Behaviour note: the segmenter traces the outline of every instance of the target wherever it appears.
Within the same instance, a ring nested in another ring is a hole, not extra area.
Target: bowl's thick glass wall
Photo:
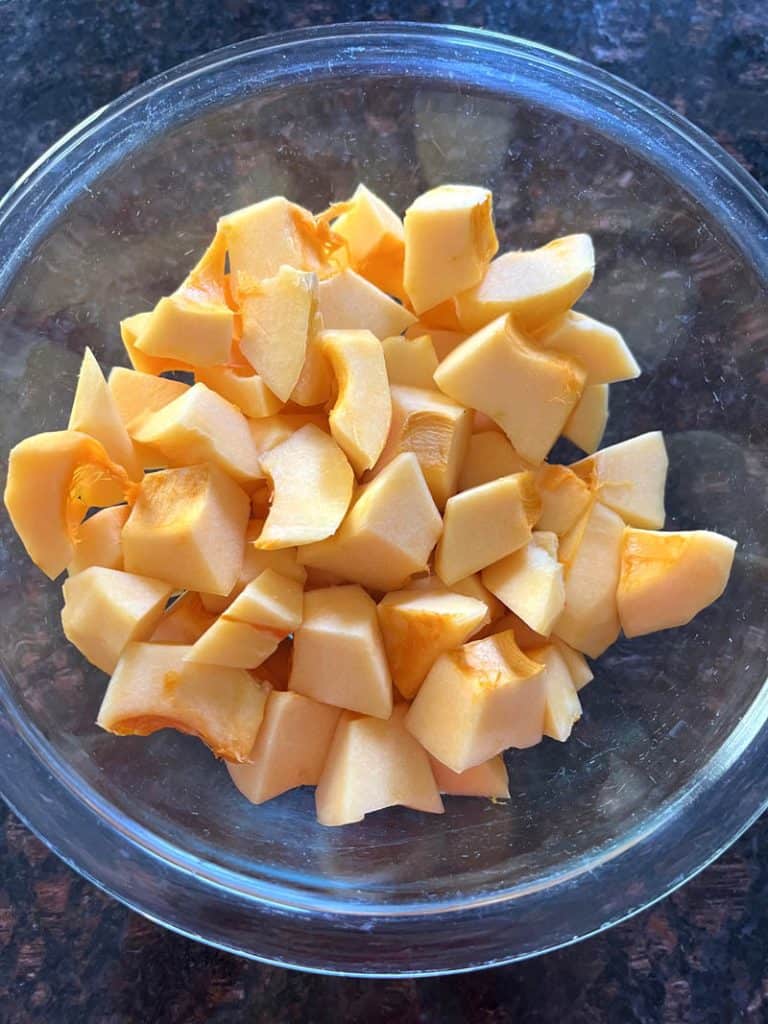
[[[2,734],[21,760],[33,755],[12,731],[14,719],[59,780],[45,783],[83,834],[74,840],[38,795],[8,780],[10,798],[51,841],[109,888],[174,925],[235,948],[318,967],[392,970],[453,968],[533,951],[582,934],[654,897],[704,861],[757,810],[761,797],[750,790],[727,802],[733,817],[727,836],[703,827],[699,848],[671,854],[661,836],[702,785],[712,787],[749,740],[753,757],[756,733],[765,725],[766,595],[766,389],[768,325],[766,216],[759,195],[682,134],[670,111],[656,117],[618,84],[544,50],[474,33],[368,29],[233,48],[141,90],[72,136],[9,196],[1,223],[0,433],[4,450],[28,433],[64,426],[83,347],[90,345],[103,365],[125,363],[117,327],[121,317],[147,308],[176,285],[214,230],[218,214],[281,192],[315,209],[349,194],[361,179],[401,210],[418,191],[445,181],[469,181],[493,188],[502,247],[529,247],[574,230],[592,233],[598,254],[598,278],[581,308],[621,327],[645,370],[639,381],[612,387],[608,444],[652,428],[666,431],[671,457],[668,527],[719,529],[739,539],[739,552],[728,596],[683,630],[616,645],[597,665],[595,682],[583,693],[585,714],[571,741],[509,755],[512,800],[507,804],[449,800],[443,818],[393,811],[374,816],[363,826],[328,831],[314,824],[312,794],[297,792],[259,808],[249,807],[230,786],[224,770],[195,742],[172,733],[118,741],[93,726],[104,682],[61,637],[58,590],[31,567],[5,518],[0,529],[0,648],[10,717]],[[295,931],[250,934],[254,897],[366,916],[374,907],[392,923],[398,915],[498,900],[514,894],[518,930],[488,928],[482,943],[460,916],[452,940],[422,936],[406,961],[375,944],[308,950]],[[660,864],[643,858],[600,910],[582,882],[606,860],[616,865],[656,827]],[[94,859],[93,829],[125,857],[126,880]],[[567,917],[558,922],[543,905],[557,893]],[[138,853],[134,842],[154,848],[177,868]],[[215,876],[220,895],[184,873]]]

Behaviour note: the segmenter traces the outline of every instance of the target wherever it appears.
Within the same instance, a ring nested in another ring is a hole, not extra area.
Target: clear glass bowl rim
[[[440,974],[504,964],[575,942],[638,912],[680,886],[722,853],[768,806],[763,774],[768,742],[768,682],[718,753],[675,800],[659,808],[652,818],[596,857],[585,857],[534,887],[513,887],[486,898],[406,905],[352,904],[254,880],[200,861],[120,815],[55,755],[40,732],[18,711],[7,679],[0,677],[0,698],[6,715],[0,721],[0,790],[15,813],[66,863],[126,905],[173,930],[226,950],[274,964],[324,973],[383,977]],[[539,44],[478,29],[428,24],[390,22],[342,24],[290,31],[224,47],[152,78],[88,117],[60,139],[25,172],[0,203],[0,240],[9,227],[25,226],[24,248],[35,230],[24,205],[56,185],[67,157],[89,145],[115,121],[183,82],[251,56],[285,53],[311,59],[313,47],[323,44],[358,46],[362,55],[378,46],[457,47],[456,60],[470,47],[474,56],[501,52],[568,77],[575,85],[625,103],[637,118],[665,127],[693,161],[705,166],[712,187],[727,190],[750,227],[751,256],[768,270],[768,196],[743,168],[705,134],[658,100],[589,64]],[[631,883],[651,862],[656,872],[649,887],[638,896]],[[568,907],[578,912],[579,924],[569,926]],[[407,964],[397,957],[403,946],[411,947]],[[453,937],[448,947],[439,939],[447,927]],[[211,924],[212,910],[229,920]],[[11,263],[0,274],[0,292]]]

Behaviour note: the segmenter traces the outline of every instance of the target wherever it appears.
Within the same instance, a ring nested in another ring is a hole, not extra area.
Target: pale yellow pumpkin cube
[[[390,385],[401,385],[420,388],[433,389],[433,375],[438,365],[438,359],[429,333],[414,337],[399,335],[385,338],[382,343],[388,378]]]
[[[374,601],[361,587],[353,585],[314,590],[305,595],[303,621],[295,631],[292,669],[289,684],[290,690],[325,703],[381,718],[388,718],[392,710],[392,684]]]
[[[415,455],[409,451],[397,456],[369,483],[361,487],[343,523],[335,535],[326,540],[299,548],[298,559],[305,566],[327,571],[376,591],[398,590],[412,574],[425,571],[431,553],[440,534],[442,522]]]
[[[317,821],[326,826],[337,826],[361,821],[366,814],[392,806],[403,806],[429,813],[443,813],[443,806],[426,753],[404,727],[407,705],[401,704],[396,707],[388,720],[344,713],[339,721],[316,792]]]
[[[445,584],[449,585],[486,567],[510,554],[527,543],[540,510],[540,504],[532,473],[526,472],[507,476],[460,493],[449,499],[445,508],[443,532],[437,547],[435,559],[435,571]]]
[[[486,414],[503,429],[518,454],[530,463],[537,464],[543,460],[561,432],[584,387],[585,372],[574,362],[553,352],[536,349],[518,332],[511,317],[500,317],[465,341],[440,364],[434,376],[437,386],[456,401]]]
[[[532,629],[541,635],[548,636],[564,607],[565,595],[563,568],[558,559],[558,540],[554,533],[534,531],[529,542],[525,546],[483,570],[482,579],[485,586]]]
[[[511,630],[469,643],[439,658],[424,681],[407,714],[406,727],[430,754],[455,772],[462,772],[484,762],[509,747],[526,748],[541,741],[545,707],[544,692],[537,678],[544,668],[521,652]]]
[[[159,621],[171,592],[171,586],[159,580],[98,566],[92,566],[67,579],[63,586],[64,606],[62,610],[62,626],[67,639],[94,665],[107,673],[113,672],[122,651],[129,642],[147,639]]]
[[[245,417],[240,410],[202,383],[197,383],[184,394],[159,410],[147,416],[134,435],[137,441],[159,449],[172,467],[189,466],[204,462],[213,463],[239,483],[251,484],[263,477],[256,448]]]
[[[232,590],[242,566],[244,539],[250,508],[248,497],[242,489],[213,464],[155,472],[145,477],[122,533],[124,564],[127,571],[165,580],[175,588],[227,595]]]
[[[405,240],[404,286],[415,313],[420,314],[476,284],[481,280],[498,248],[498,243],[493,222],[492,197],[489,190],[473,186],[443,185],[420,195],[407,210],[404,218]]]
[[[432,666],[440,655],[460,645],[476,631],[487,617],[487,607],[482,601],[447,591],[443,593],[432,591],[405,590],[388,593],[378,604],[378,615],[386,653],[393,680],[402,696],[409,699],[414,696]]]
[[[603,504],[617,512],[628,525],[651,529],[662,528],[666,519],[664,503],[666,480],[669,461],[663,436],[660,431],[651,431],[603,449],[593,455],[574,464],[571,469],[594,490]]]
[[[416,317],[404,307],[352,269],[347,268],[321,282],[318,291],[318,307],[326,330],[354,330],[367,329],[380,340],[401,333],[416,321]]]
[[[228,763],[227,767],[232,780],[240,792],[252,803],[260,804],[296,787],[317,785],[323,772],[328,753],[341,713],[341,709],[325,705],[297,693],[272,691],[267,699],[263,721],[246,763]]]

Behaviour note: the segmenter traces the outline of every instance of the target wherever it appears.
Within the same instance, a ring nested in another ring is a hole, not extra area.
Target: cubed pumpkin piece
[[[387,593],[378,606],[378,615],[388,662],[394,683],[404,698],[412,699],[434,663],[440,655],[460,645],[476,631],[487,616],[487,606],[481,601],[447,591],[443,593],[413,590],[406,590]]]
[[[402,221],[390,207],[364,185],[359,184],[345,212],[334,221],[332,231],[345,240],[351,268],[384,292],[399,297],[403,297],[404,231]]]
[[[566,663],[573,683],[578,692],[593,679],[594,675],[584,655],[553,635],[551,642]]]
[[[187,656],[187,660],[208,664],[252,669],[258,666],[277,649],[279,643],[297,628],[302,619],[303,587],[299,581],[282,576],[271,569],[267,569],[250,582],[212,625],[196,642]]]
[[[587,453],[595,452],[602,441],[609,415],[609,386],[605,384],[586,386],[563,428],[563,436]]]
[[[438,359],[429,333],[414,337],[408,337],[401,335],[385,338],[382,343],[388,378],[391,385],[401,385],[429,389],[433,389],[433,375],[438,365]]]
[[[474,641],[440,657],[427,676],[411,706],[406,719],[407,728],[431,755],[455,772],[462,772],[486,761],[509,747],[526,748],[541,741],[545,706],[543,689],[537,678],[544,668],[521,652],[511,630],[480,640]]]
[[[415,312],[420,314],[480,282],[498,248],[498,242],[494,228],[491,193],[487,189],[470,186],[443,185],[420,195],[406,211],[404,222],[405,236],[404,287]]]
[[[178,589],[228,594],[236,582],[242,565],[244,539],[250,508],[248,497],[241,488],[213,464],[155,472],[145,477],[122,534],[125,570],[164,580]]]
[[[108,386],[120,416],[130,435],[134,426],[147,414],[157,411],[185,393],[190,386],[182,382],[121,367],[114,367],[110,372],[108,379]]]
[[[164,728],[172,728],[198,737],[218,756],[234,762],[246,761],[252,749],[262,721],[267,693],[246,670],[195,664],[184,660],[190,648],[177,644],[137,643],[127,646],[109,682],[96,723],[106,731],[119,735],[148,735]]]
[[[619,332],[613,328],[576,311],[570,310],[539,328],[535,333],[535,341],[543,347],[555,350],[579,363],[585,371],[587,386],[630,380],[640,376],[641,370],[630,350]]]
[[[63,586],[64,606],[61,614],[63,630],[68,640],[94,665],[109,674],[114,671],[122,651],[129,642],[147,639],[159,621],[171,592],[171,586],[159,580],[94,565],[67,579]]]
[[[181,370],[188,371],[192,369],[190,365],[179,360],[162,357],[153,357],[141,351],[136,345],[138,338],[148,325],[152,316],[152,311],[146,311],[123,319],[120,323],[121,338],[132,366],[136,371],[151,375],[158,375],[165,372]]]
[[[307,785],[314,786],[319,782],[341,712],[339,708],[328,706],[296,693],[273,691],[267,699],[263,721],[254,745],[248,756],[248,763],[226,765],[236,787],[251,803],[260,804],[296,787]]]
[[[107,479],[117,482],[125,496],[132,495],[138,485],[131,483],[123,467],[112,462],[101,443],[88,435],[75,431],[56,431],[31,436],[18,443],[10,452],[4,499],[11,521],[30,558],[49,578],[54,579],[73,561],[80,524],[89,506],[89,498],[95,481]]]
[[[153,643],[164,644],[177,644],[192,645],[216,620],[216,615],[206,610],[199,594],[188,591],[179,596],[165,611],[148,639]]]
[[[309,334],[313,324],[317,295],[317,279],[315,274],[302,272],[289,266],[281,266],[275,276],[268,279],[239,284],[239,298],[242,323],[242,332],[239,344],[241,352],[272,392],[283,402],[289,399],[298,381],[305,361]]]
[[[328,273],[335,268],[328,262],[329,250],[332,246],[327,226],[317,223],[310,212],[278,195],[228,214],[219,220],[219,230],[225,241],[229,259],[230,274],[237,299],[240,280],[261,281],[275,276],[284,265],[300,271]]]
[[[416,321],[416,317],[409,311],[355,271],[348,268],[320,283],[318,294],[318,306],[326,330],[357,330],[363,327],[380,339],[399,334]]]
[[[129,507],[124,504],[101,509],[81,524],[75,546],[74,556],[67,569],[70,577],[92,566],[100,566],[106,568],[119,570],[123,569],[123,559],[121,533],[130,511]]]
[[[554,634],[576,649],[594,658],[603,653],[619,636],[619,622],[616,599],[616,591],[619,579],[624,524],[618,514],[596,501],[592,507],[564,538],[560,546],[560,555],[565,564],[565,609],[553,627]]]
[[[377,591],[400,589],[411,574],[426,570],[429,557],[441,531],[441,519],[414,453],[406,452],[399,455],[369,483],[361,487],[344,522],[334,536],[318,543],[301,547],[298,554],[299,561],[307,566],[328,571]]]
[[[528,331],[536,329],[569,310],[591,284],[594,274],[594,250],[589,234],[576,234],[557,239],[535,250],[508,252],[494,260],[480,282],[455,297],[459,322],[467,331],[476,331],[502,315],[511,313],[521,328]]]
[[[389,718],[393,707],[392,684],[377,616],[376,604],[360,586],[341,586],[311,591],[304,596],[304,619],[295,632],[292,670],[289,683],[289,689],[324,703],[381,718]]]
[[[593,489],[602,503],[617,512],[628,525],[651,529],[663,527],[665,519],[664,497],[669,458],[661,431],[653,431],[635,437],[602,450],[572,466],[573,471]]]
[[[391,400],[382,345],[369,330],[346,330],[342,331],[323,331],[319,337],[320,346],[331,367],[337,383],[338,395],[329,416],[331,433],[346,455],[358,475],[373,466],[381,454],[388,436],[392,414]]]
[[[499,754],[485,762],[461,772],[455,772],[430,755],[430,763],[436,783],[441,794],[455,796],[484,797],[494,799],[509,799],[508,775],[503,756]]]
[[[85,349],[67,429],[89,435],[101,443],[112,461],[124,467],[130,479],[137,481],[142,479],[143,469],[110,390],[98,364],[90,349]],[[109,505],[122,501],[123,490],[119,482],[95,479],[90,486],[87,498],[90,505]]]
[[[483,570],[482,579],[485,586],[537,633],[548,637],[554,623],[564,608],[565,594],[563,568],[558,561],[558,540],[554,533],[535,531],[525,546]]]
[[[517,331],[510,317],[501,317],[470,337],[441,363],[434,375],[437,386],[456,401],[485,413],[502,428],[517,452],[530,463],[537,464],[544,459],[560,433],[583,390],[585,373],[577,364],[552,352],[536,349]]]
[[[443,813],[443,806],[426,753],[404,727],[407,704],[397,705],[388,721],[344,713],[339,721],[316,792],[316,806],[318,821],[325,826],[337,826],[361,821],[366,814],[392,806],[403,806],[430,813]]]
[[[161,298],[153,310],[150,318],[136,339],[135,346],[141,353],[154,359],[168,359],[196,366],[213,366],[228,363],[234,332],[234,313],[227,305],[193,298],[182,290],[171,295]]]
[[[541,502],[541,512],[537,525],[540,530],[554,533],[560,536],[566,534],[585,513],[591,500],[591,489],[572,469],[565,466],[553,464],[543,464],[536,473],[536,484]]]
[[[267,550],[290,547],[321,541],[335,533],[347,512],[353,493],[354,475],[348,460],[334,439],[313,425],[307,425],[261,457],[261,468],[273,485],[272,503],[262,533],[254,543],[257,547]]]
[[[202,383],[238,408],[246,417],[257,419],[273,416],[278,413],[284,404],[267,386],[262,376],[247,369],[224,366],[195,369],[195,381]]]
[[[544,670],[539,678],[545,693],[545,709],[543,731],[544,735],[564,743],[570,736],[574,724],[580,719],[582,712],[581,704],[568,666],[559,649],[552,645],[548,645],[541,648],[530,650],[527,655],[544,666]]]
[[[197,383],[186,392],[164,407],[148,416],[135,433],[136,440],[159,449],[167,459],[171,467],[187,466],[205,462],[213,463],[239,482],[249,484],[263,477],[256,448],[247,421],[240,410],[202,383]]]
[[[392,419],[387,442],[375,469],[377,473],[398,454],[409,451],[416,455],[433,498],[439,509],[444,508],[446,500],[457,491],[459,473],[465,458],[471,435],[471,412],[434,389],[395,386],[391,388],[392,408]]]
[[[525,460],[521,458],[504,435],[495,430],[487,430],[471,434],[469,439],[466,454],[462,463],[457,488],[462,491],[490,482],[498,478],[522,472],[530,468]]]
[[[736,545],[735,541],[718,533],[700,530],[663,533],[649,530],[627,528],[624,532],[621,556],[621,573],[617,595],[619,615],[623,631],[628,638],[687,624],[703,609],[718,599],[725,590],[732,567]]]
[[[259,538],[264,528],[264,519],[254,518],[249,521],[246,529],[243,560],[235,585],[226,596],[204,593],[200,594],[204,608],[210,612],[222,613],[243,590],[248,583],[255,579],[266,569],[271,569],[283,576],[296,580],[303,585],[306,579],[306,570],[297,560],[297,548],[285,548],[273,550],[260,550],[255,543]]]
[[[482,569],[503,558],[527,544],[540,510],[540,504],[532,473],[525,472],[507,476],[460,493],[449,499],[445,509],[443,532],[437,547],[435,565],[436,574],[448,585]]]

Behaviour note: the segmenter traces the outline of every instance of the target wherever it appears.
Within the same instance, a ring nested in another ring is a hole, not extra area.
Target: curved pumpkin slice
[[[325,539],[335,533],[347,512],[352,496],[354,475],[345,455],[335,441],[316,426],[308,424],[261,457],[261,469],[272,481],[274,492],[273,500],[261,535],[254,543],[257,548],[269,550],[307,544]]]
[[[189,371],[193,368],[188,364],[175,359],[162,358],[149,355],[141,351],[136,345],[138,338],[146,328],[152,317],[152,311],[145,311],[124,319],[120,323],[121,338],[132,366],[136,371],[148,374],[157,375],[170,371]]]
[[[31,559],[50,579],[54,579],[72,562],[80,525],[88,507],[87,495],[96,481],[116,482],[129,502],[133,499],[138,486],[130,481],[124,468],[113,462],[102,445],[92,437],[76,431],[57,431],[35,435],[20,442],[11,450],[4,500],[13,525]]]
[[[239,278],[239,292],[242,321],[241,353],[275,395],[284,402],[289,399],[299,379],[305,362],[309,336],[314,324],[317,290],[317,279],[315,274],[294,269],[290,266],[281,266],[275,276],[254,282]]]
[[[736,548],[736,541],[717,533],[705,530],[670,532],[626,528],[624,532],[621,559],[621,573],[617,591],[618,613],[626,637],[634,637],[687,624],[702,610],[721,596],[728,582]]]
[[[96,723],[106,731],[119,735],[147,735],[164,728],[170,728],[199,737],[217,756],[236,762],[247,761],[262,721],[266,699],[266,688],[255,681],[247,671],[220,666],[198,665],[183,660],[192,648],[178,644],[161,644],[134,642],[126,647],[107,688]]]
[[[101,443],[112,460],[125,468],[130,478],[135,481],[141,481],[143,474],[143,469],[106,380],[91,350],[86,348],[83,357],[67,429],[90,435]],[[109,481],[96,481],[88,498],[89,504],[99,506],[112,505],[122,500],[122,489],[119,484]]]
[[[383,450],[389,433],[392,415],[392,406],[384,355],[380,341],[368,330],[323,331],[319,336],[320,346],[329,361],[338,385],[338,398],[329,416],[331,431],[335,439],[346,454],[358,475],[373,467]]]
[[[524,330],[533,330],[564,313],[577,301],[592,282],[595,262],[593,245],[589,234],[575,234],[556,239],[536,250],[507,252],[493,261],[481,281],[456,297],[456,308],[462,329],[475,332],[502,314],[512,313],[516,324]]]

